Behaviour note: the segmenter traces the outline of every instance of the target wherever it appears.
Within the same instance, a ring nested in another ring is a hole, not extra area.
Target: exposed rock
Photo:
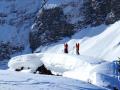
[[[24,69],[24,67],[19,68],[21,69],[15,69],[15,71],[20,71]]]
[[[39,47],[39,46],[44,45],[50,44],[56,42],[64,37],[70,37],[73,33],[74,35],[74,26],[66,21],[67,20],[63,12],[62,8],[58,7],[54,7],[56,8],[44,9],[43,10],[39,15],[38,15],[35,23],[30,33],[29,39],[30,43],[30,48],[31,46],[32,50],[34,50]]]
[[[0,60],[5,59],[10,59],[12,54],[14,54],[23,50],[25,48],[21,45],[17,46],[13,45],[9,42],[1,42],[0,45]]]
[[[36,71],[37,72],[39,72],[39,74],[44,74],[49,75],[53,75],[50,70],[49,70],[43,65],[39,67],[38,67]]]

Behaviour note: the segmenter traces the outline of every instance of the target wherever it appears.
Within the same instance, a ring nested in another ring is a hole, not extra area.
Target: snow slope
[[[77,32],[73,37],[69,39],[65,39],[57,43],[47,47],[41,47],[37,49],[39,50],[36,50],[36,52],[41,51],[47,53],[63,53],[63,49],[64,43],[68,43],[69,47],[69,54],[75,54],[75,45],[76,43],[80,43],[80,54],[82,55],[89,56],[97,58],[106,59],[104,60],[112,61],[117,60],[120,55],[120,38],[119,40],[120,36],[120,21],[117,22],[108,26],[104,25],[103,25],[96,27],[90,27],[86,28],[81,31]]]
[[[25,73],[20,73],[8,71],[2,70],[0,70],[0,90],[106,90],[99,87],[86,83],[81,81],[75,80],[68,78],[59,77],[57,76],[37,75]]]

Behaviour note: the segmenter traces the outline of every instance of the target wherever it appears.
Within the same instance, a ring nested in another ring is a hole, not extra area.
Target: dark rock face
[[[24,69],[24,67],[19,68],[21,69],[15,69],[15,71],[20,71]]]
[[[22,51],[24,48],[22,45],[18,46],[12,45],[12,44],[8,42],[4,43],[6,42],[1,42],[0,45],[0,60],[5,59],[10,59],[12,54]]]
[[[81,9],[82,9],[82,11],[84,19],[84,24],[87,25],[96,26],[104,23],[107,24],[111,24],[118,20],[120,20],[120,0],[85,0]]]
[[[39,74],[44,74],[49,75],[53,75],[50,70],[46,70],[48,69],[43,65],[39,67],[38,67],[36,71],[37,72],[39,72]]]
[[[56,8],[49,9],[45,9],[40,13],[36,19],[35,23],[30,33],[29,38],[31,48],[34,50],[41,45],[46,45],[51,43],[56,42],[61,39],[63,38],[61,37],[69,37],[74,33],[74,29],[73,31],[74,28],[73,25],[68,23],[66,20],[66,18],[63,12],[62,8],[58,7],[54,7]]]
[[[47,75],[53,75],[51,71],[47,69],[43,64],[42,66],[38,67],[34,73],[37,73]],[[23,67],[19,68],[18,70],[18,68],[14,70],[17,71],[18,71],[18,72],[23,70],[25,68]],[[28,69],[30,69],[29,66]]]

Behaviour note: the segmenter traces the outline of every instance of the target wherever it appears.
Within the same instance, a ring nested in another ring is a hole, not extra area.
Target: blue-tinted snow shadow
[[[8,60],[3,60],[1,61],[0,59],[0,69],[4,70],[8,69]]]
[[[52,45],[54,45],[63,44],[67,42],[72,39],[81,39],[85,37],[93,37],[102,33],[109,27],[107,26],[103,24],[104,25],[102,25],[95,27],[89,27],[81,30],[75,33],[71,38],[67,38],[67,37],[62,40],[61,40],[58,42]]]
[[[103,24],[104,25],[102,25],[95,27],[90,27],[83,29],[77,33],[72,36],[72,39],[81,39],[85,37],[92,37],[100,34],[106,30],[108,26],[107,26]]]
[[[46,50],[47,48],[52,47],[58,45],[63,44],[71,40],[72,39],[76,39],[77,40],[78,39],[79,40],[84,38],[85,39],[84,37],[89,37],[87,38],[92,37],[93,37],[102,33],[108,28],[108,26],[103,24],[104,25],[102,25],[95,27],[89,27],[79,30],[73,35],[72,34],[71,38],[67,37],[65,37],[57,42],[56,43],[52,43],[48,45],[47,44],[46,46]],[[37,52],[42,51],[38,49],[34,52]],[[83,41],[84,41],[84,40],[83,39]],[[81,42],[82,42],[82,41],[81,40]],[[47,46],[48,46],[50,47],[48,47]]]

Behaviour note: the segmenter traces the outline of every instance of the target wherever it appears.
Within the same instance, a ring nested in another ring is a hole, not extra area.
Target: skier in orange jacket
[[[78,43],[76,43],[76,54],[79,55],[80,53],[79,52],[80,44]]]
[[[68,44],[66,42],[64,45],[64,53],[68,53]]]

